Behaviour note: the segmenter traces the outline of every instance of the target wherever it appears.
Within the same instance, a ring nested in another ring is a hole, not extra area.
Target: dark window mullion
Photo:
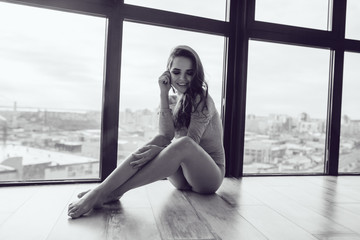
[[[247,59],[248,51],[247,17],[247,0],[241,0],[239,1],[231,1],[230,12],[231,31],[229,39],[228,58],[227,80],[226,93],[226,105],[224,128],[224,143],[226,155],[226,176],[241,177],[243,173],[243,158],[244,144],[245,122],[246,92]]]
[[[356,52],[360,53],[360,40],[355,40],[345,39],[344,42],[344,49],[345,51]]]
[[[103,180],[116,168],[117,164],[118,123],[119,119],[119,105],[120,83],[122,36],[123,19],[119,13],[120,6],[119,4],[110,17],[109,16],[108,25],[107,47],[106,64],[106,75],[103,93],[102,129],[101,142],[101,153],[100,157],[101,169],[101,180]]]
[[[140,23],[150,24],[165,27],[169,27],[177,29],[187,30],[205,33],[214,34],[222,36],[228,36],[230,29],[230,23],[212,19],[183,14],[161,10],[143,7],[124,4],[121,8],[121,13],[124,17],[125,20]]]
[[[331,78],[330,97],[328,116],[329,120],[328,120],[327,145],[326,163],[325,174],[334,175],[334,176],[338,175],[339,155],[340,138],[341,116],[342,85],[343,71],[344,51],[338,50],[332,52],[332,60],[333,64],[330,66],[333,70]]]
[[[338,175],[339,157],[340,136],[341,120],[342,89],[343,83],[344,52],[345,33],[346,13],[346,0],[333,0],[333,7],[332,32],[336,39],[336,43],[333,47],[333,52],[334,56],[333,61],[333,72],[331,82],[332,87],[330,92],[329,113],[329,119],[328,144],[327,148],[328,156],[328,162],[326,170],[326,174],[337,176]]]
[[[69,12],[78,13],[89,15],[98,16],[102,17],[109,16],[113,10],[114,6],[114,2],[111,0],[92,0],[90,1],[78,0],[75,1],[71,0],[51,1],[35,0],[7,0],[3,2],[8,2],[18,4],[29,6],[44,8]]]
[[[305,28],[292,26],[283,25],[279,24],[256,21],[251,24],[251,29],[249,29],[249,37],[254,40],[261,40],[297,45],[310,47],[329,48],[336,44],[337,38],[335,38],[333,33],[328,31],[312,29]]]

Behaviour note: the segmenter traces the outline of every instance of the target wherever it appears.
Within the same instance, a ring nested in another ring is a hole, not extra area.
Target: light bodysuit
[[[213,99],[208,95],[206,100],[207,106],[202,112],[202,104],[200,104],[197,110],[191,113],[190,123],[188,128],[184,127],[179,130],[174,130],[174,118],[173,113],[178,106],[176,96],[170,96],[169,101],[169,105],[170,109],[162,109],[159,113],[159,132],[167,136],[171,136],[175,134],[175,139],[180,137],[187,136],[194,140],[198,144],[210,155],[217,165],[225,167],[225,156],[223,144],[223,134],[222,125],[219,114],[215,107]]]

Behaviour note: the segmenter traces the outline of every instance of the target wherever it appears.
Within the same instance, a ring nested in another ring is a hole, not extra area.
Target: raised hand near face
[[[163,94],[167,94],[169,91],[171,87],[171,75],[169,71],[165,71],[159,78],[158,82],[160,89],[161,93]]]

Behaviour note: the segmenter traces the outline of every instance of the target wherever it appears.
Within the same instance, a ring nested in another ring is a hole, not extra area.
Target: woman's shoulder
[[[215,105],[213,100],[211,96],[209,94],[201,100],[200,96],[197,96],[196,101],[197,107],[197,111],[202,112],[206,112],[207,115],[211,115],[212,116],[216,111]]]
[[[208,106],[213,107],[215,107],[215,104],[213,99],[210,95],[209,93],[206,100]]]
[[[211,115],[216,114],[214,113],[218,111],[217,110],[213,99],[209,94],[206,101],[207,101],[207,107],[209,111],[210,113],[211,111]]]

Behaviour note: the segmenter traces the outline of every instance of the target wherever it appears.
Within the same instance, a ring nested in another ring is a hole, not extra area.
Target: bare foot
[[[117,201],[123,196],[116,196],[113,194],[111,194],[107,196],[104,200],[103,204],[109,204]],[[80,199],[81,198],[89,192],[92,190],[90,188],[89,190],[81,192],[76,196]],[[102,205],[100,206],[95,206],[95,208],[101,208],[102,206]]]
[[[79,199],[81,198],[86,194],[92,190],[90,188],[89,190],[79,193],[77,196]]]
[[[90,212],[93,208],[97,207],[102,206],[103,200],[102,195],[101,197],[100,193],[95,190],[91,190],[82,196],[82,198],[70,204],[68,210],[68,215],[72,218],[78,218],[85,214]]]
[[[80,199],[81,198],[86,194],[92,190],[90,188],[89,190],[81,192],[76,196]],[[94,207],[94,209],[99,209],[103,208],[103,204],[96,204]],[[106,203],[105,201],[104,203]]]

